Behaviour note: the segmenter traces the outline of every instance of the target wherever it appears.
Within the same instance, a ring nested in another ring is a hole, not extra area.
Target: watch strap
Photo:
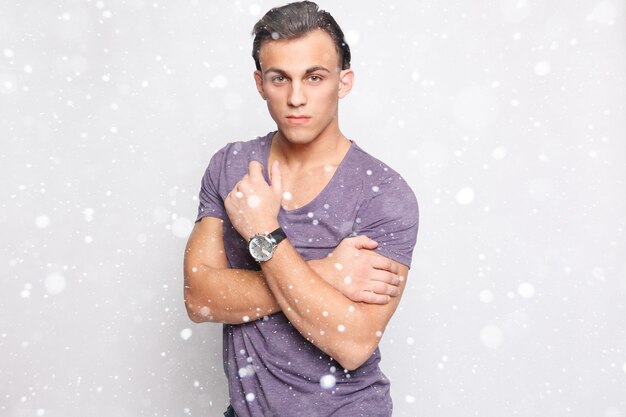
[[[275,241],[275,245],[277,245],[282,241],[287,238],[286,234],[285,233],[281,227],[278,227],[277,229],[270,233],[271,238]]]

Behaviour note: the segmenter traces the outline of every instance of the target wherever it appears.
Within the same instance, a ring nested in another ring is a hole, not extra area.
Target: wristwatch
[[[267,261],[271,259],[279,243],[287,237],[283,230],[280,227],[268,234],[262,233],[255,234],[251,237],[248,244],[249,251],[252,257],[258,262]]]

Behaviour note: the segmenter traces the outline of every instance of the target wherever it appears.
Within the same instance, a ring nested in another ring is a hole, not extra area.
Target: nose
[[[288,97],[288,105],[294,107],[299,107],[306,104],[306,96],[303,88],[301,83],[297,82],[292,82]]]

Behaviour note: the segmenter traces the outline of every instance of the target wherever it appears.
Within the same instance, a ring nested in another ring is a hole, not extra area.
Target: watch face
[[[261,235],[259,236],[253,236],[249,243],[249,249],[250,253],[255,260],[260,261],[265,261],[270,260],[272,256],[274,251],[274,245],[267,236]]]

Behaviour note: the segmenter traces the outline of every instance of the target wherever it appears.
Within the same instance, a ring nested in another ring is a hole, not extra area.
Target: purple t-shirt
[[[279,312],[241,325],[224,325],[223,338],[224,368],[228,379],[231,404],[238,417],[298,416],[307,417],[338,415],[344,417],[382,417],[391,415],[392,406],[388,380],[379,368],[380,354],[379,349],[359,368],[350,372],[344,370],[338,363],[305,339],[283,314]],[[418,229],[418,207],[414,193],[398,173],[368,154],[353,142],[331,180],[315,199],[303,207],[288,211],[280,210],[278,219],[290,242],[305,260],[324,258],[346,237],[352,234],[363,234],[379,242],[377,252],[409,267]],[[246,172],[249,162],[254,159],[267,167],[272,133],[254,140],[228,144],[213,156],[202,180],[197,221],[208,216],[222,219],[226,255],[231,268],[259,270],[259,266],[249,254],[246,241],[233,228],[224,209],[224,199]]]

